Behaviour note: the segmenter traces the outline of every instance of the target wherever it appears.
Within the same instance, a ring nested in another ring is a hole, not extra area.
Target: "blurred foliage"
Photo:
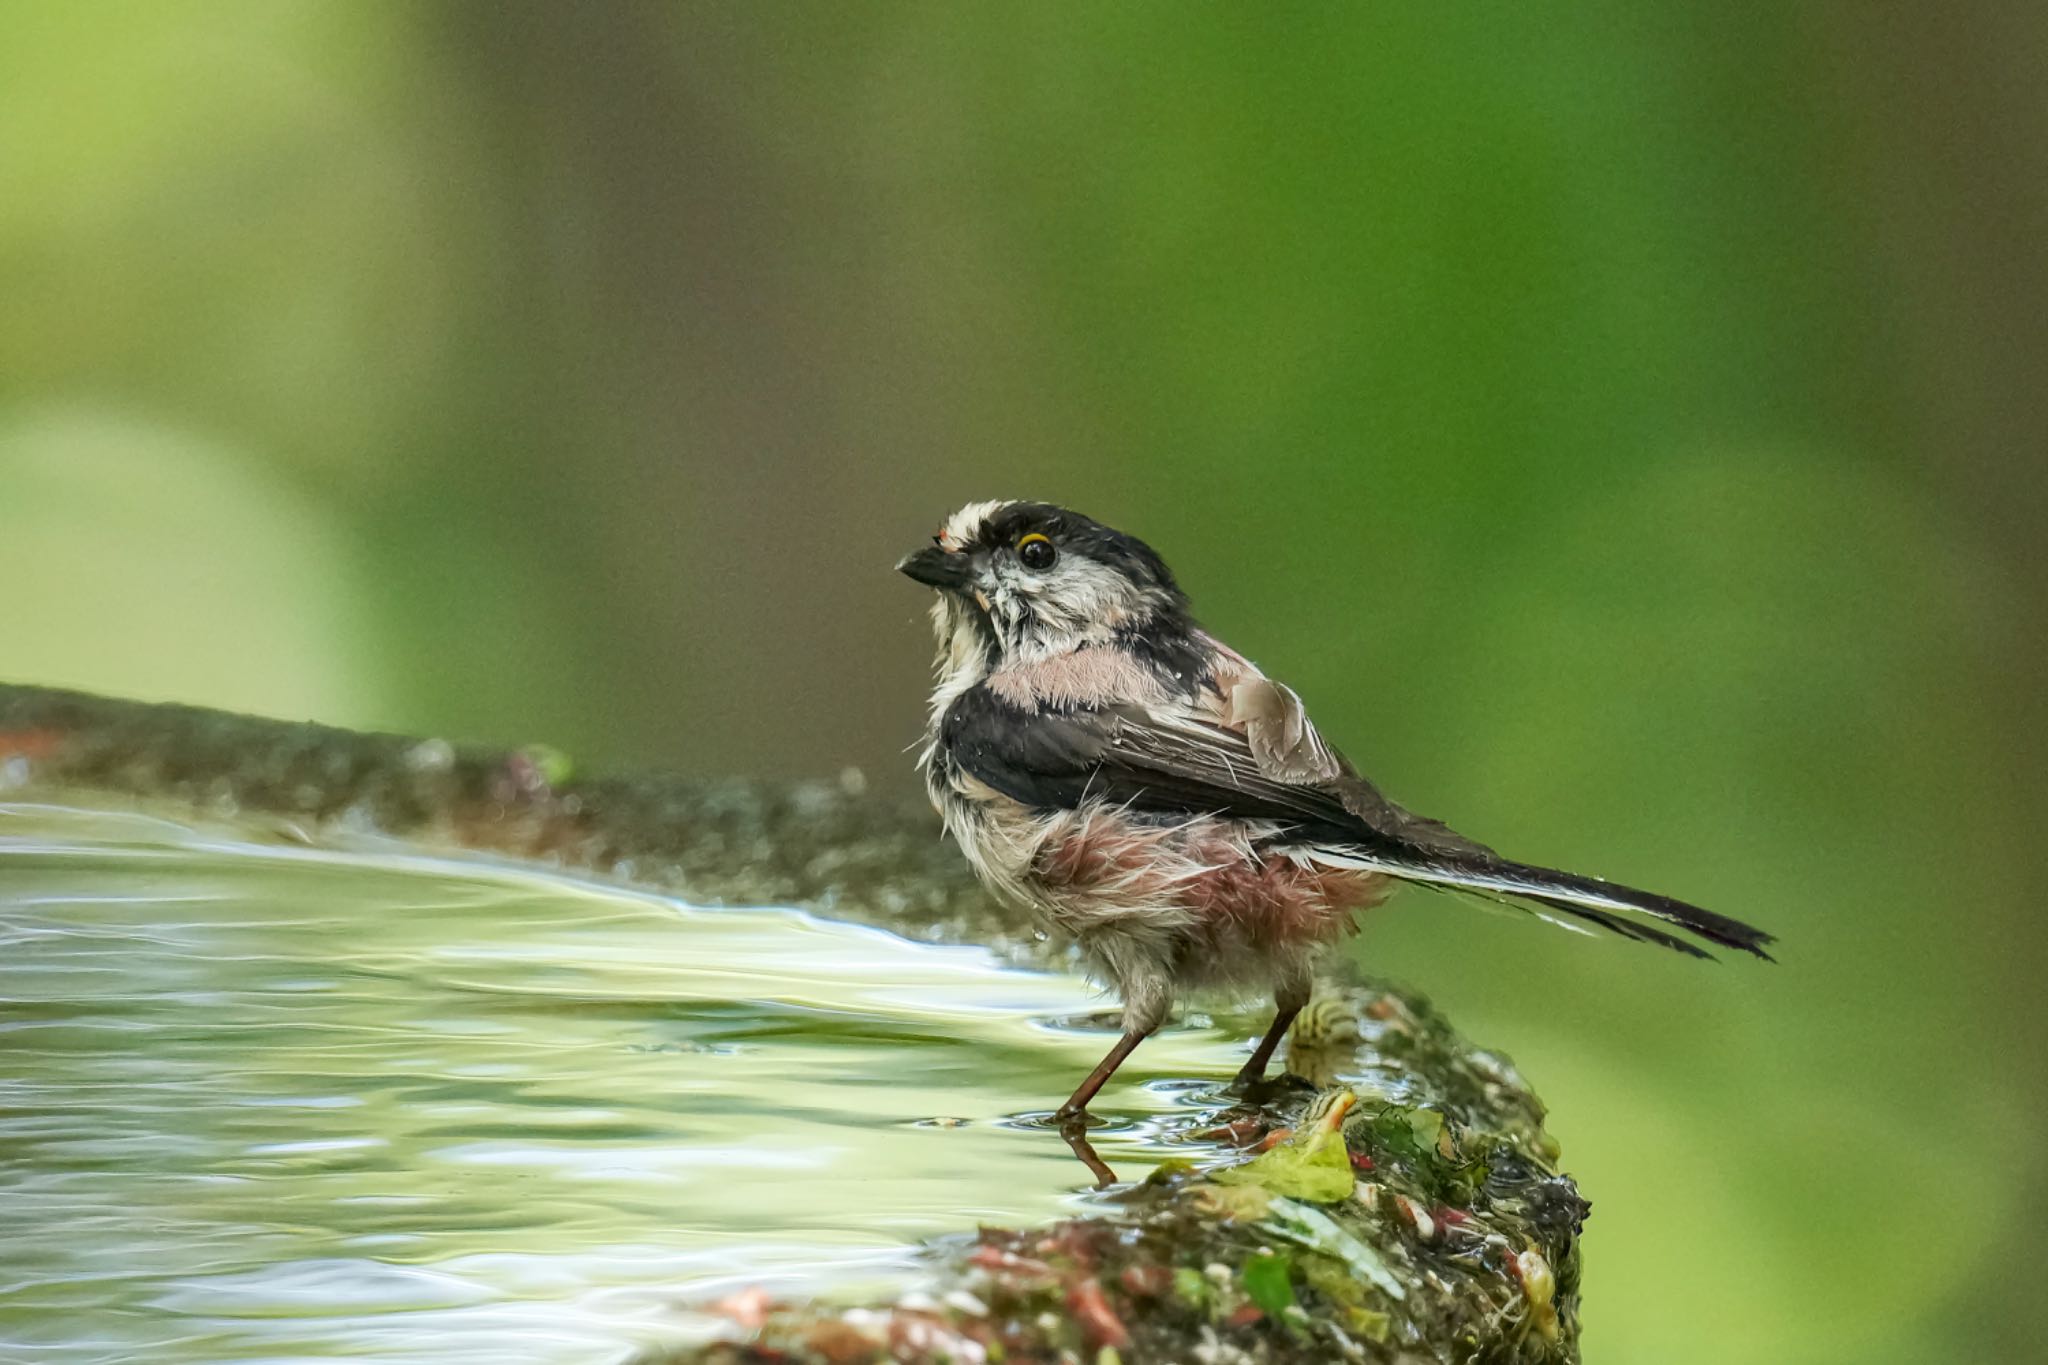
[[[6,676],[468,738],[562,743],[582,765],[812,773],[854,764],[903,792],[928,652],[917,593],[887,566],[967,497],[1052,496],[1141,533],[1165,550],[1217,630],[1301,688],[1336,739],[1399,796],[1511,851],[1673,889],[1780,931],[1783,967],[1705,969],[1405,898],[1363,941],[1376,969],[1413,977],[1473,1036],[1507,1043],[1556,1110],[1568,1162],[1591,1196],[1588,1338],[1594,1360],[1934,1361],[2003,1358],[2042,1331],[2011,1246],[2048,1206],[2040,1144],[2048,1039],[2034,1001],[2048,934],[2027,898],[2038,862],[2044,407],[2048,19],[1987,4],[1550,8],[792,6],[0,2],[0,571],[11,585]]]

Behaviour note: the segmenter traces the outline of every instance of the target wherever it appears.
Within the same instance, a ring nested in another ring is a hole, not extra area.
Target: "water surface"
[[[1089,1177],[1054,1134],[1019,1120],[1061,1099],[1113,1036],[1085,1018],[1103,1003],[1078,979],[1006,968],[978,949],[933,947],[780,909],[711,910],[518,868],[383,849],[343,854],[244,843],[140,816],[0,804],[0,1356],[27,1361],[617,1360],[638,1344],[703,1329],[702,1304],[748,1282],[785,1292],[866,1293],[915,1282],[917,1239],[988,1223],[1040,1221],[1083,1206]],[[1106,1098],[1098,1147],[1128,1178],[1171,1151],[1237,1064],[1251,1021],[1216,1030],[1201,1021],[1149,1042]]]

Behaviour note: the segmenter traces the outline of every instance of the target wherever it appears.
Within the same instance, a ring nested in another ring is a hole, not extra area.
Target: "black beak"
[[[896,566],[897,570],[918,583],[940,590],[965,591],[972,576],[970,557],[964,553],[949,552],[936,547],[929,547],[905,556]]]

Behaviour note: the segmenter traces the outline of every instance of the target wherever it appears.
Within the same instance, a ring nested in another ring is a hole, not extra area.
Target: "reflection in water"
[[[863,1292],[912,1280],[916,1239],[985,1222],[1035,1222],[1072,1209],[1093,1181],[1055,1132],[1013,1118],[1054,1104],[1103,1043],[1073,1023],[1100,1004],[1078,980],[1002,968],[979,950],[918,946],[879,932],[775,910],[707,910],[540,874],[386,851],[350,856],[226,843],[141,817],[0,805],[0,1356],[70,1361],[347,1358],[606,1361],[692,1325],[684,1305],[753,1282],[786,1291]],[[1214,1090],[1144,1075],[1227,1078],[1241,1059],[1241,1033],[1199,1026],[1154,1040],[1108,1100],[1094,1145],[1140,1176],[1212,1103]]]

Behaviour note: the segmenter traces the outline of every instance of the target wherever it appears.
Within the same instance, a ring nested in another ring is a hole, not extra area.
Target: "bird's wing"
[[[1219,718],[1227,728],[1243,733],[1246,744],[1262,772],[1275,779],[1300,784],[1314,784],[1333,780],[1346,774],[1349,766],[1326,744],[1307,714],[1299,696],[1291,688],[1254,671],[1249,671],[1222,685],[1228,690],[1219,691]]]
[[[1188,815],[1207,814],[1277,823],[1299,832],[1300,838],[1374,843],[1375,832],[1333,784],[1289,780],[1262,760],[1247,732],[1212,720],[1190,707],[1121,705],[1043,711],[1015,706],[983,687],[964,694],[948,711],[941,734],[946,752],[965,772],[1010,798],[1041,808],[1074,808],[1088,801],[1104,801],[1144,813]]]
[[[1277,825],[1277,836],[1319,860],[1559,912],[1618,934],[1704,957],[1693,944],[1630,916],[1645,915],[1718,943],[1765,957],[1770,934],[1674,898],[1579,875],[1514,862],[1388,800],[1324,745],[1339,772],[1321,781],[1298,782],[1275,775],[1258,751],[1277,741],[1302,761],[1313,733],[1305,717],[1291,742],[1285,705],[1256,747],[1249,731],[1209,719],[1191,707],[1100,706],[1048,712],[1015,706],[984,687],[973,688],[952,703],[942,724],[941,743],[950,761],[989,788],[1031,807],[1070,810],[1096,800],[1140,813],[1186,816],[1209,814]]]
[[[1391,801],[1322,738],[1293,689],[1262,674],[1247,662],[1236,677],[1222,680],[1220,718],[1226,727],[1240,732],[1261,773],[1278,781],[1311,786],[1337,800],[1356,820],[1378,834],[1435,851],[1492,856],[1492,850],[1460,835],[1439,821],[1413,813]]]
[[[1297,693],[1226,649],[1230,669],[1218,680],[1222,720],[1232,730],[1241,731],[1262,776],[1306,785],[1323,797],[1335,799],[1373,838],[1347,838],[1353,851],[1335,852],[1335,858],[1398,876],[1556,912],[1628,938],[1653,943],[1695,956],[1706,956],[1696,946],[1630,915],[1646,915],[1716,942],[1762,956],[1771,936],[1741,922],[1668,897],[1565,872],[1512,862],[1434,819],[1413,813],[1390,800],[1319,736]]]

